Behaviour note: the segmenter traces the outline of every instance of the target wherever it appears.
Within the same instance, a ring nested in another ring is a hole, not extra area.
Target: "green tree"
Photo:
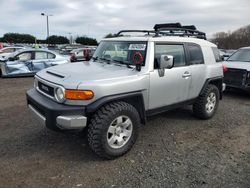
[[[96,39],[87,37],[85,36],[80,36],[82,37],[77,37],[75,41],[77,43],[79,43],[83,45],[97,45],[98,44]]]
[[[3,40],[4,42],[13,43],[35,43],[36,38],[33,36],[29,34],[25,34],[13,33],[6,33],[5,35],[4,33]]]
[[[117,36],[118,35],[110,33],[108,34],[103,38],[113,38]]]
[[[211,41],[216,44],[217,44],[219,48],[226,49],[237,49],[241,47],[248,46],[250,46],[250,25],[243,27],[232,32],[221,32],[214,34],[213,38]]]
[[[52,44],[68,44],[69,42],[69,41],[66,37],[62,36],[61,36],[51,35],[53,36],[49,36],[46,40],[47,40],[47,43]]]

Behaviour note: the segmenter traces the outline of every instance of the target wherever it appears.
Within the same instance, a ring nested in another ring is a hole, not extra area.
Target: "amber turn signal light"
[[[66,89],[65,92],[65,98],[71,100],[89,100],[93,98],[94,96],[94,95],[93,91],[89,90],[76,90]]]

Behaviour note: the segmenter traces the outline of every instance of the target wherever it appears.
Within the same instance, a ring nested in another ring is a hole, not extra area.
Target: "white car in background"
[[[10,55],[10,54],[22,49],[24,49],[24,47],[19,47],[13,46],[15,47],[6,47],[0,50],[0,57],[4,58],[6,56]]]
[[[54,52],[49,50],[39,49],[23,49],[25,50],[20,50],[7,56],[4,58],[0,58],[0,76],[5,77],[28,76],[33,75],[37,72],[45,68],[46,68],[57,65],[66,63],[70,63],[69,57],[65,57]]]
[[[237,88],[242,89],[248,91],[250,91],[250,47],[243,47],[245,48],[241,48],[234,53],[224,62],[224,66],[226,69],[225,73],[224,74],[224,83],[225,81],[227,87]]]

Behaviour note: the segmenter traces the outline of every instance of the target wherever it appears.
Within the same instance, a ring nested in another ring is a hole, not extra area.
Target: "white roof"
[[[101,41],[141,41],[158,42],[186,42],[200,44],[198,45],[203,46],[216,47],[216,45],[206,40],[202,39],[200,39],[192,37],[187,37],[169,36],[161,36],[157,37],[151,36],[125,36],[123,37],[119,37],[104,39]]]
[[[250,46],[246,47],[239,48],[242,49],[250,49]]]

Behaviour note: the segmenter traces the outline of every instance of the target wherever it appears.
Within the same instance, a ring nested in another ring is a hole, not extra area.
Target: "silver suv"
[[[198,31],[193,27],[184,27],[179,24],[161,24],[155,26],[155,30],[149,31],[120,31],[116,38],[106,39],[101,41],[92,59],[88,62],[83,62],[62,65],[45,69],[37,73],[35,77],[35,88],[27,91],[27,100],[28,106],[38,119],[50,129],[58,131],[72,129],[87,129],[89,145],[95,153],[102,157],[110,159],[120,156],[127,152],[136,141],[139,126],[145,124],[149,116],[186,105],[193,105],[193,111],[195,116],[202,119],[210,119],[215,113],[222,95],[223,85],[223,71],[222,64],[217,62],[220,58],[217,46],[205,40],[205,34]],[[143,33],[137,37],[128,33],[132,33]]]

